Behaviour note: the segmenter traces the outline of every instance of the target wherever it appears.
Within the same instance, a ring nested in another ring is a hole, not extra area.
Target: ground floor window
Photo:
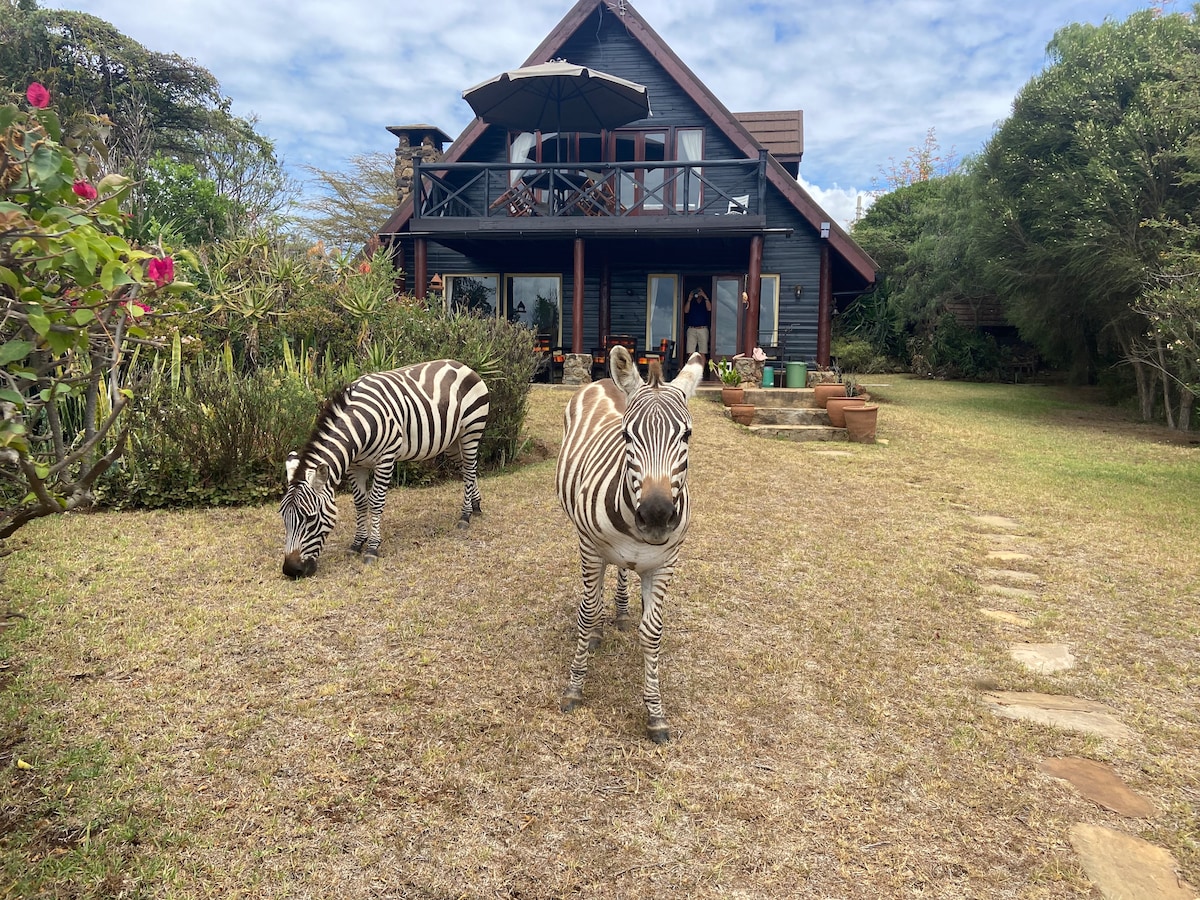
[[[774,346],[778,344],[778,323],[780,275],[763,275],[760,281],[760,303],[758,333],[758,345]]]
[[[498,275],[492,274],[478,275],[445,275],[445,300],[447,310],[452,313],[473,313],[488,316],[496,315],[498,296]]]
[[[663,340],[676,341],[678,298],[676,276],[651,274],[648,279],[646,345],[646,349],[656,349],[660,347]]]
[[[507,276],[505,295],[505,316],[509,321],[523,323],[541,335],[549,337],[553,345],[562,345],[561,333],[562,311],[561,277],[557,275],[528,274]]]

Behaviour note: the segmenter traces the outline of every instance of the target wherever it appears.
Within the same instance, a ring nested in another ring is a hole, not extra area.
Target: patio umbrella
[[[650,115],[648,92],[645,86],[599,71],[559,60],[504,72],[467,90],[461,94],[478,116],[486,122],[524,131],[563,132],[596,132],[617,127]]]

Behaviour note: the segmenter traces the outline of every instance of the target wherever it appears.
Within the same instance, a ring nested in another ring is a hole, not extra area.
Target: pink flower
[[[86,181],[80,180],[73,183],[72,190],[76,195],[85,200],[91,201],[97,199],[97,191],[95,187]]]
[[[28,86],[26,96],[30,105],[36,108],[43,109],[49,105],[50,101],[50,95],[48,90],[41,84],[37,82],[33,82]]]
[[[172,256],[151,259],[146,268],[146,275],[157,287],[162,287],[174,280],[174,265]]]

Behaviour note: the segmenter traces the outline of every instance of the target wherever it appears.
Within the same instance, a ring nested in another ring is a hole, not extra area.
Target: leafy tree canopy
[[[291,189],[276,157],[273,142],[256,132],[253,122],[232,115],[215,77],[192,59],[151,51],[97,17],[70,10],[40,9],[33,0],[0,0],[0,86],[20,92],[31,82],[40,82],[50,90],[64,120],[82,112],[108,118],[111,125],[108,168],[141,179],[155,155],[195,167],[197,176],[214,182],[217,192],[228,199],[252,222],[282,210]]]

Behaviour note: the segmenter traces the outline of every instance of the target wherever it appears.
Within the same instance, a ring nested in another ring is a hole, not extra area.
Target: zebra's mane
[[[299,465],[292,480],[303,477],[310,464],[314,449],[320,441],[320,437],[326,425],[338,416],[347,407],[351,385],[347,384],[338,389],[325,400],[317,416],[316,420],[308,438],[299,454]]]
[[[664,383],[662,365],[660,360],[653,359],[648,362],[647,385],[652,388],[658,388]]]

